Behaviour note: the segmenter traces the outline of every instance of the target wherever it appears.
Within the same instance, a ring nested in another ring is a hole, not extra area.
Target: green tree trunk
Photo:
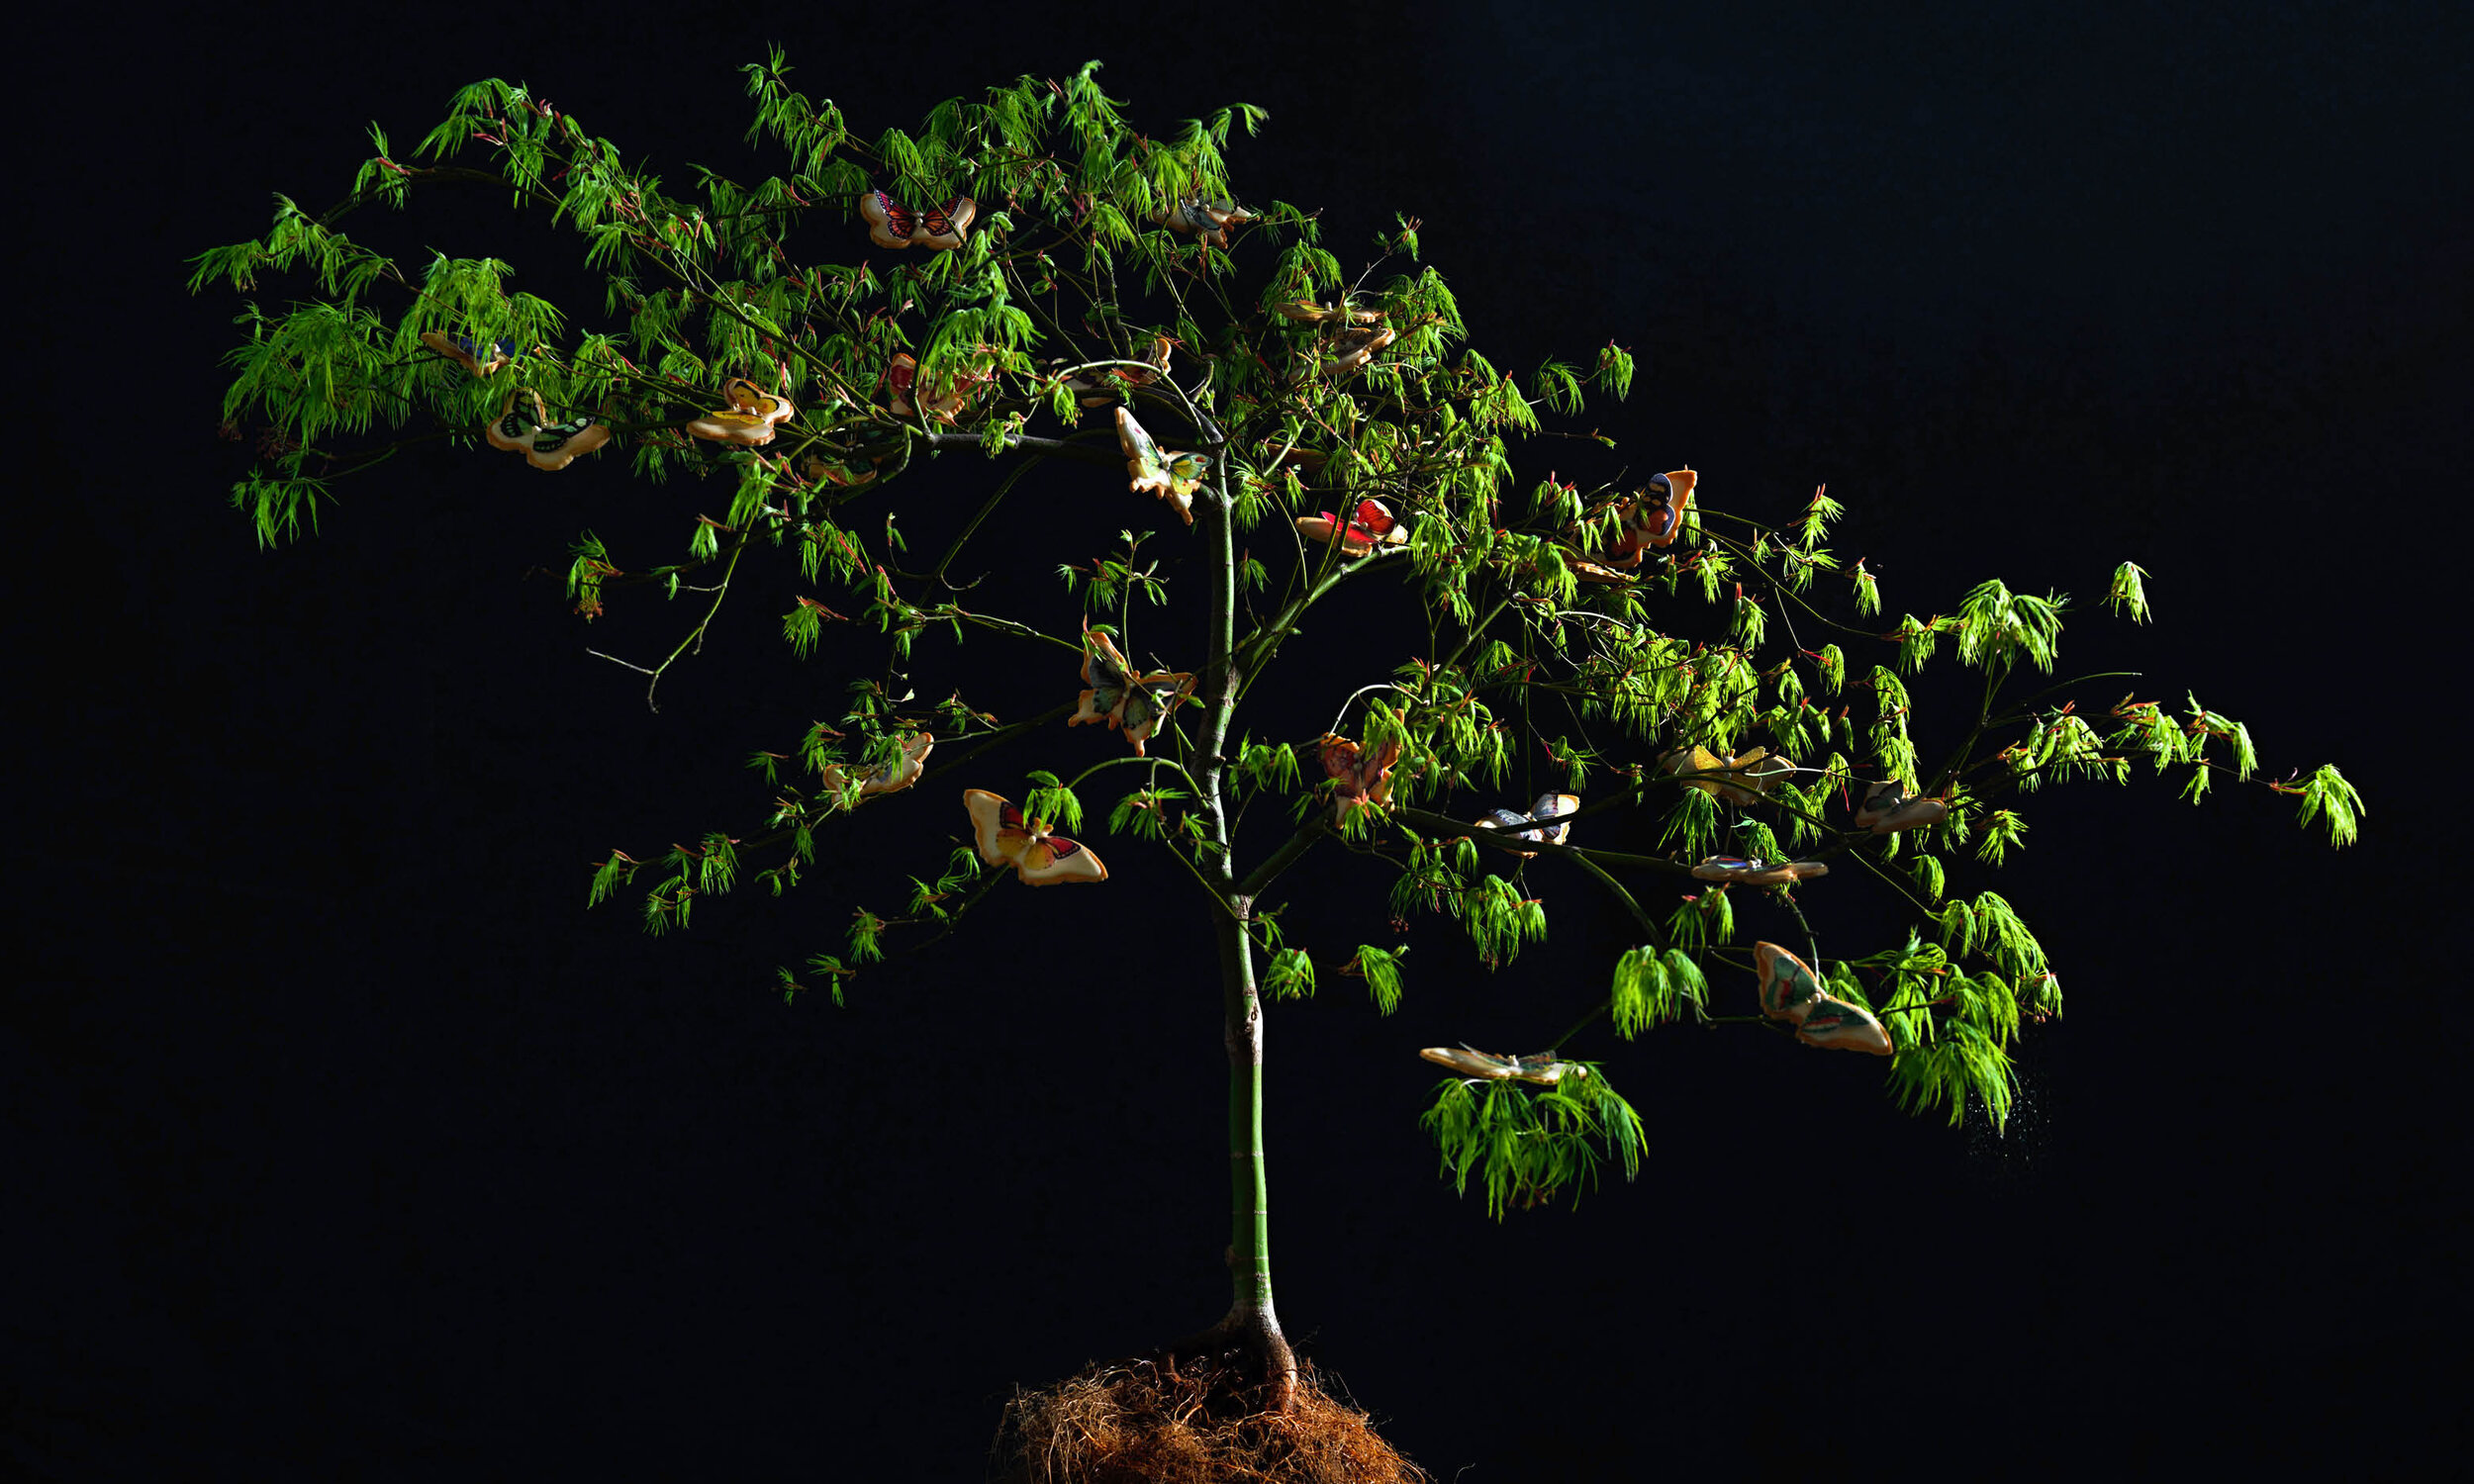
[[[1204,873],[1215,896],[1214,927],[1223,996],[1224,1040],[1228,1061],[1228,1138],[1232,1234],[1227,1255],[1232,1277],[1232,1302],[1226,1315],[1208,1331],[1171,1348],[1189,1352],[1239,1345],[1260,1362],[1270,1408],[1284,1411],[1295,1394],[1296,1362],[1277,1320],[1270,1266],[1269,1208],[1263,1126],[1264,1020],[1248,927],[1252,897],[1239,893],[1226,801],[1229,734],[1241,684],[1234,653],[1236,568],[1229,496],[1223,464],[1195,509],[1209,591],[1206,609],[1206,669],[1202,694],[1204,714],[1199,781],[1212,840],[1218,848]]]

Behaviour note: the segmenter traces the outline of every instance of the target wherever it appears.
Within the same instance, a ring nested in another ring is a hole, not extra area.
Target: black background
[[[1098,891],[996,893],[957,940],[860,980],[849,1009],[767,993],[772,967],[832,946],[871,880],[929,867],[961,824],[925,793],[871,810],[841,863],[781,903],[742,890],[665,940],[582,904],[590,862],[752,820],[767,797],[740,762],[837,709],[838,679],[779,645],[785,577],[758,571],[650,713],[637,678],[583,653],[666,649],[688,618],[637,598],[586,630],[542,574],[583,526],[658,558],[719,494],[439,450],[346,487],[317,539],[268,553],[222,499],[242,458],[213,436],[232,297],[180,293],[185,256],[262,231],[271,190],[320,208],[343,194],[374,117],[407,151],[468,79],[518,78],[684,184],[689,160],[755,178],[736,69],[772,41],[866,133],[994,80],[1106,59],[1105,84],[1154,130],[1238,99],[1272,114],[1231,155],[1242,192],[1320,209],[1344,264],[1404,210],[1498,366],[1630,344],[1645,368],[1631,400],[1591,414],[1624,446],[1601,464],[1536,443],[1521,468],[1594,477],[1694,464],[1711,502],[1776,519],[1827,480],[1894,613],[1944,611],[1979,576],[2080,597],[2065,667],[2144,670],[2141,694],[2243,718],[2273,773],[2334,760],[2370,803],[2362,844],[2333,853],[2264,789],[2229,789],[2194,811],[2156,783],[2039,798],[2025,855],[1990,879],[2041,931],[2070,993],[2068,1019],[2029,1039],[2022,1117],[1997,1143],[1890,1108],[1875,1065],[1720,1030],[1588,1045],[1649,1122],[1656,1154],[1637,1181],[1498,1226],[1435,1178],[1417,1046],[1542,1042],[1598,996],[1624,926],[1578,882],[1539,870],[1556,936],[1490,978],[1436,925],[1414,930],[1407,1003],[1385,1020],[1341,984],[1271,1015],[1270,1133],[1282,1317],[1407,1452],[1445,1478],[1610,1477],[1643,1465],[1985,1466],[2338,1448],[2358,1463],[2411,1459],[2463,1418],[2436,1386],[2463,1321],[2452,720],[2474,234],[2461,8],[2239,6],[2148,13],[1907,11],[1900,20],[1426,6],[1101,13],[497,11],[252,29],[195,14],[41,68],[16,231],[38,478],[19,484],[17,936],[6,1027],[8,1459],[44,1477],[975,1476],[1002,1396],[1205,1324],[1226,1302],[1217,1010],[1200,911],[1126,842]],[[547,293],[578,255],[492,201],[440,195],[410,217],[348,224],[392,251],[506,255]],[[1254,724],[1302,737],[1405,651],[1366,603]],[[1144,510],[1093,473],[1026,485],[1044,515],[1005,534],[1083,556]],[[1383,939],[1379,885],[1318,860],[1292,877],[1293,921],[1333,947]],[[974,501],[988,473],[956,457],[894,497],[922,532]],[[1853,884],[1821,910],[1832,952],[1867,952],[1900,926]],[[1042,709],[1072,687],[983,642],[999,710]],[[2120,559],[2149,568],[2158,623],[2135,631],[2092,602]],[[1040,546],[1018,611],[1069,621]],[[1045,756],[1080,767],[1117,744],[1078,731]],[[1199,658],[1158,620],[1145,641],[1176,664]],[[1005,790],[1029,756],[963,780]]]

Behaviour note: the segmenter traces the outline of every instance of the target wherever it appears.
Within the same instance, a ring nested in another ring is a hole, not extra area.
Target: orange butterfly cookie
[[[942,389],[921,392],[918,404],[928,417],[941,422],[951,423],[966,407],[979,382],[986,378],[967,376]],[[917,415],[910,397],[917,388],[917,362],[907,352],[894,355],[887,369],[886,380],[890,393],[892,411],[899,417],[909,417]]]
[[[1358,743],[1329,733],[1318,743],[1318,757],[1325,774],[1336,783],[1337,813],[1343,818],[1360,804],[1370,803],[1380,805],[1387,801],[1390,785],[1389,772],[1402,751],[1397,741],[1386,742],[1379,748],[1362,749]]]
[[[1107,872],[1094,852],[1074,841],[1047,833],[1044,821],[1026,820],[1019,808],[995,793],[975,788],[964,790],[964,802],[972,820],[980,858],[992,866],[1013,865],[1020,881],[1033,886],[1064,882],[1095,882],[1107,880]]]
[[[798,409],[786,399],[767,393],[748,380],[735,378],[723,384],[723,396],[731,406],[723,410],[707,413],[686,424],[686,430],[698,438],[753,446],[771,442],[777,426],[795,415]]]
[[[857,210],[868,224],[871,240],[884,247],[900,249],[915,245],[937,250],[953,250],[963,245],[965,232],[976,216],[976,203],[971,197],[952,198],[941,208],[914,210],[896,201],[887,192],[871,190],[860,198]]]

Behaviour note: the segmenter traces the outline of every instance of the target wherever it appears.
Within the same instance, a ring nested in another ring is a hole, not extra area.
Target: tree
[[[787,895],[861,811],[906,810],[961,847],[901,862],[908,898],[853,904],[848,933],[778,985],[836,998],[890,949],[949,934],[990,891],[1106,882],[1084,786],[1130,765],[1139,781],[1106,809],[1107,854],[1189,876],[1214,925],[1229,1074],[1233,1298],[1217,1326],[1169,1347],[1183,1356],[1242,1348],[1283,1407],[1299,1385],[1273,1304],[1262,1116],[1263,1003],[1359,977],[1382,1011],[1404,992],[1402,946],[1292,944],[1275,888],[1307,852],[1348,852],[1389,870],[1388,911],[1403,927],[1441,914],[1486,966],[1509,969],[1546,930],[1545,882],[1584,880],[1634,920],[1640,941],[1581,1024],[1541,1024],[1534,1048],[1430,1050],[1447,1068],[1425,1116],[1450,1179],[1478,1183],[1495,1218],[1585,1188],[1609,1162],[1634,1172],[1648,1142],[1607,1062],[1565,1052],[1603,1023],[1621,1041],[1681,1021],[1742,1025],[1887,1056],[1891,1094],[1914,1110],[2003,1120],[2024,1026],[2061,1011],[2060,983],[2022,916],[1995,891],[1950,889],[2025,843],[2019,799],[2046,785],[2174,772],[2195,800],[2222,775],[2286,791],[2344,844],[2361,802],[2334,768],[2268,783],[2242,726],[2214,712],[2051,685],[2067,600],[1979,583],[1946,614],[1880,627],[1877,584],[1825,545],[1839,506],[1826,495],[1713,507],[1690,467],[1644,477],[1515,472],[1515,448],[1559,438],[1559,461],[1605,457],[1578,421],[1588,396],[1625,395],[1633,362],[1615,343],[1516,382],[1469,348],[1455,302],[1406,218],[1352,278],[1304,209],[1241,196],[1221,160],[1242,105],[1153,139],[1131,128],[1089,69],[939,104],[918,132],[853,137],[832,105],[797,93],[780,54],[747,69],[759,136],[788,154],[785,173],[749,188],[709,173],[681,194],[521,87],[474,84],[406,163],[380,135],[345,203],[315,217],[283,202],[267,236],[201,255],[192,288],[306,272],[310,296],[276,313],[248,305],[225,414],[262,452],[234,495],[269,544],[313,529],[337,481],[423,438],[615,489],[621,453],[644,480],[727,497],[691,524],[684,558],[652,565],[586,532],[570,554],[567,593],[587,622],[652,589],[691,607],[673,648],[641,665],[648,696],[703,640],[747,558],[781,574],[785,641],[849,680],[848,709],[755,757],[774,797],[755,819],[670,850],[599,862],[590,899],[637,891],[648,928],[667,932],[748,873]],[[587,331],[494,257],[402,266],[339,231],[345,213],[457,181],[501,188],[584,239],[608,331]],[[1003,612],[1030,584],[980,592],[964,565],[1033,468],[1067,464],[1135,522],[1111,552],[1052,569],[1088,611],[1070,631]],[[982,631],[1054,670],[1059,699],[1043,713],[1002,717],[972,683],[923,701],[912,679],[928,649]],[[951,456],[1007,465],[930,564],[918,563],[885,496]],[[1902,903],[1856,955],[1825,959],[1797,892],[1826,874],[1885,881]],[[1414,632],[1393,656],[1299,639],[1309,614],[1387,607]],[[1312,666],[1323,719],[1294,727],[1263,680]],[[2144,620],[2143,573],[2128,562],[2110,576],[2107,605]],[[1920,753],[1917,696],[1948,708],[1950,747]],[[1050,751],[1008,777],[996,749],[1035,740]],[[914,786],[933,777],[966,785],[963,815]],[[1758,1013],[1714,1014],[1714,984],[1740,1003],[1749,976]],[[1591,844],[1648,818],[1644,850]]]

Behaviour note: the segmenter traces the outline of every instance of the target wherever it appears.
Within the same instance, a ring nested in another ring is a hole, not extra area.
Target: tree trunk
[[[1271,1280],[1267,1182],[1262,1119],[1264,1024],[1248,930],[1252,899],[1239,895],[1225,803],[1228,739],[1240,683],[1234,659],[1235,560],[1225,469],[1221,468],[1195,511],[1209,585],[1200,768],[1201,800],[1218,853],[1203,869],[1217,898],[1212,911],[1223,995],[1223,1034],[1229,1068],[1228,1131],[1232,1233],[1227,1254],[1232,1280],[1232,1305],[1212,1328],[1168,1347],[1173,1354],[1242,1349],[1261,1369],[1268,1410],[1286,1411],[1297,1394],[1297,1362],[1278,1324]]]

